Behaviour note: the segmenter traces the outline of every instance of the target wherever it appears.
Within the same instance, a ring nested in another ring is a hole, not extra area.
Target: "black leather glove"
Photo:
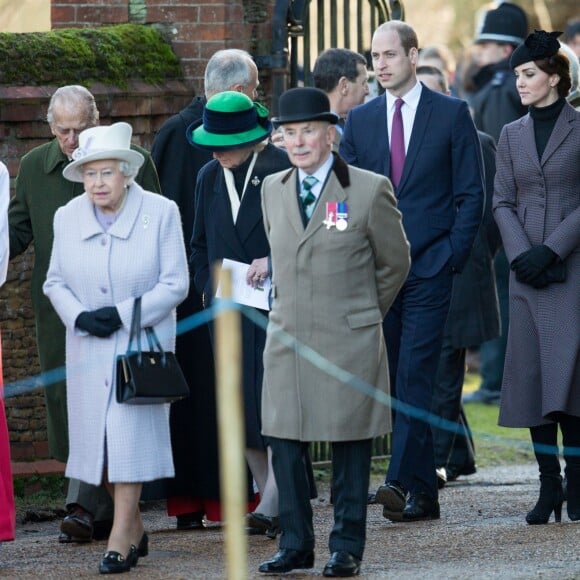
[[[112,334],[121,327],[122,323],[117,310],[115,307],[106,307],[91,311],[87,311],[80,313],[76,320],[74,325],[83,330],[96,337],[105,338]]]
[[[545,245],[540,245],[522,253],[513,260],[510,268],[515,271],[517,281],[529,284],[550,266],[558,258],[557,254]]]

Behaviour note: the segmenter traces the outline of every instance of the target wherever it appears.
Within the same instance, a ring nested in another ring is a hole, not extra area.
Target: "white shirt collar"
[[[315,177],[319,182],[312,188],[312,192],[318,199],[318,197],[330,171],[331,171],[334,160],[334,156],[329,152],[329,156],[325,162],[312,174],[308,174],[300,168],[298,170],[298,176],[300,184],[302,184],[302,182],[307,175],[311,175]]]
[[[404,101],[406,105],[410,107],[411,109],[416,110],[418,106],[422,91],[422,85],[418,80],[415,85],[404,95],[401,97]],[[384,93],[386,94],[387,110],[392,111],[394,110],[395,102],[399,97],[392,94],[388,90]]]

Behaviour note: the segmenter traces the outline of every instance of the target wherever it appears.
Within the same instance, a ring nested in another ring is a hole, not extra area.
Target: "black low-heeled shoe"
[[[129,554],[127,558],[131,560],[130,567],[134,567],[138,564],[139,557],[143,557],[147,556],[149,552],[148,547],[148,535],[144,532],[139,543],[137,547],[132,544],[130,550]]]
[[[104,556],[99,565],[99,572],[102,574],[115,574],[129,572],[135,557],[136,551],[135,547],[132,545],[126,558],[118,552],[114,551],[107,551]]]

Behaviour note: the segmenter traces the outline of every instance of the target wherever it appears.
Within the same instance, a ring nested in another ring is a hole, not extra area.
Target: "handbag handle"
[[[137,353],[141,354],[141,342],[140,338],[141,318],[141,297],[137,297],[134,301],[130,331],[129,340],[127,350],[128,355],[132,350],[132,345],[134,340],[136,340],[137,346]]]
[[[140,337],[141,333],[141,297],[137,297],[134,301],[132,317],[127,354],[131,353],[131,348],[134,340],[136,341],[138,354],[137,361],[140,366],[142,362],[142,356],[141,341]],[[156,334],[153,327],[150,326],[145,328],[145,331],[150,350],[153,351],[157,350],[161,355],[161,362],[162,366],[166,366],[166,355]]]

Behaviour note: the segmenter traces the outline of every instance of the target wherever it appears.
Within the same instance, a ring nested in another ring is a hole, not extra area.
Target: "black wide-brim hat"
[[[512,54],[509,61],[509,65],[513,69],[525,63],[551,57],[558,53],[560,49],[560,44],[557,38],[563,33],[559,31],[549,32],[542,30],[536,30],[528,36],[525,41],[516,48]]]
[[[299,87],[297,88],[289,89],[280,96],[278,105],[279,109],[279,115],[271,120],[276,126],[288,123],[312,121],[326,121],[335,125],[339,119],[337,114],[330,112],[330,103],[327,94],[319,89],[308,87]]]
[[[268,110],[260,104],[254,102],[245,94],[235,91],[227,91],[217,94],[210,98],[204,107],[202,119],[191,124],[186,130],[186,137],[189,143],[198,148],[212,152],[235,150],[251,146],[265,140],[270,134],[273,128],[272,124],[268,119]]]

